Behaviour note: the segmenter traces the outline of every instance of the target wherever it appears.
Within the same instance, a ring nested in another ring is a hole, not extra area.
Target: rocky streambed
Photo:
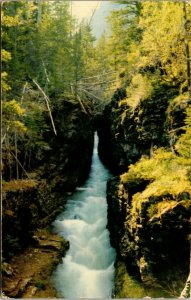
[[[48,228],[46,229],[37,230],[34,234],[33,239],[33,243],[19,254],[15,255],[9,262],[10,263],[4,262],[2,264],[3,284],[2,288],[5,295],[11,298],[50,298],[48,297],[56,298],[56,291],[51,281],[51,276],[53,271],[69,247],[69,243],[62,238],[55,235],[50,232]]]

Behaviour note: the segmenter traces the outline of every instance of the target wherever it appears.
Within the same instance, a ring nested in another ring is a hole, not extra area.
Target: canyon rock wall
[[[106,106],[97,126],[100,139],[99,148],[100,159],[112,170],[115,175],[108,183],[107,188],[108,214],[108,227],[110,231],[112,245],[116,248],[119,260],[123,261],[128,269],[138,276],[146,284],[156,284],[156,278],[168,278],[168,273],[171,282],[184,275],[179,275],[179,269],[184,274],[188,274],[190,221],[191,210],[190,169],[189,160],[177,157],[174,145],[179,135],[184,132],[183,128],[184,124],[185,112],[187,105],[186,101],[173,101],[177,94],[170,90],[159,90],[150,98],[140,102],[136,107],[132,108],[125,101],[125,93],[124,89],[117,89],[110,104]],[[128,171],[129,165],[138,164],[133,171]],[[163,149],[156,153],[156,148]],[[184,176],[180,177],[181,171]]]
[[[47,125],[51,129],[45,134],[44,138],[48,144],[44,150],[39,153],[37,148],[32,155],[33,164],[36,168],[29,173],[30,179],[18,180],[3,183],[3,257],[9,259],[16,253],[27,246],[31,241],[34,231],[38,228],[48,226],[58,213],[65,205],[67,194],[71,192],[86,179],[91,165],[91,160],[93,148],[93,139],[94,135],[92,121],[90,117],[82,111],[80,105],[66,99],[58,101],[53,110],[53,116],[58,135],[55,135],[50,127],[50,120],[47,116]]]

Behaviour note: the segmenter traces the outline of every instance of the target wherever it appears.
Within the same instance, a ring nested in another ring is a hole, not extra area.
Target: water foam
[[[110,244],[109,233],[106,228],[107,222],[106,184],[109,174],[100,161],[97,152],[97,135],[96,135],[91,169],[89,178],[86,182],[83,187],[78,188],[68,201],[65,212],[59,216],[53,224],[56,232],[60,235],[65,237],[70,243],[70,247],[61,264],[59,264],[53,276],[53,281],[60,297],[71,298],[111,298],[114,278],[114,270],[115,252]]]

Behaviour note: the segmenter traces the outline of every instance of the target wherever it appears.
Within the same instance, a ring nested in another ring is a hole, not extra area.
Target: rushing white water
[[[64,258],[62,263],[58,266],[53,276],[53,281],[60,297],[71,298],[111,298],[114,278],[114,271],[115,251],[110,244],[109,233],[106,228],[107,222],[106,184],[109,174],[100,161],[97,152],[97,147],[98,139],[96,134],[95,136],[94,149],[90,174],[88,179],[85,184],[76,191],[67,202],[67,206],[65,212],[58,217],[54,224],[55,231],[60,235],[64,236],[70,243],[70,248]]]

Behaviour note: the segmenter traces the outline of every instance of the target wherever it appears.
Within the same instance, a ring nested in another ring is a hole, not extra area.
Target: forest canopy
[[[80,22],[71,15],[70,1],[14,1],[4,2],[2,6],[2,80],[4,121],[3,126],[3,149],[6,157],[11,150],[16,154],[17,143],[24,138],[37,144],[41,141],[43,146],[43,130],[47,130],[43,115],[47,110],[45,95],[50,101],[50,108],[56,104],[57,99],[61,96],[71,96],[81,103],[83,110],[93,111],[95,107],[99,108],[101,102],[101,109],[109,101],[114,90],[119,87],[125,87],[127,96],[119,105],[128,104],[133,110],[141,101],[145,101],[161,88],[173,90],[173,95],[187,97],[188,89],[188,59],[185,46],[190,47],[191,41],[190,37],[191,25],[191,6],[182,2],[174,2],[162,1],[158,2],[148,1],[143,2],[137,1],[114,1],[117,5],[117,9],[113,10],[108,17],[109,31],[105,31],[97,42],[92,33],[91,22],[84,20]],[[186,135],[181,140],[181,145],[189,135],[187,128]],[[86,99],[84,104],[80,99]],[[94,100],[90,100],[93,95]]]

